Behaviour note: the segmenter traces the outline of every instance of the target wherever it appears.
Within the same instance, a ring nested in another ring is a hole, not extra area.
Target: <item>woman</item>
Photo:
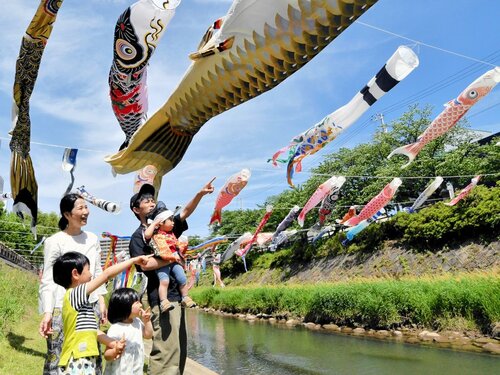
[[[79,194],[68,194],[61,199],[60,207],[61,218],[58,225],[61,230],[47,239],[44,244],[44,264],[43,273],[39,290],[39,309],[43,316],[39,328],[39,332],[47,341],[47,355],[43,371],[43,375],[57,375],[59,358],[61,353],[63,338],[61,309],[65,290],[53,282],[53,264],[60,255],[72,251],[80,252],[89,258],[91,271],[94,277],[102,273],[101,262],[101,250],[98,237],[94,233],[82,231],[82,227],[86,225],[89,213],[85,200]],[[101,322],[106,321],[107,311],[103,296],[106,292],[106,286],[102,286],[91,294],[90,301],[98,304]]]

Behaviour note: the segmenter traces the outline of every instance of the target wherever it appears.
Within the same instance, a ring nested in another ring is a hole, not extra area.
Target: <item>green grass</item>
[[[36,275],[10,267],[0,263],[0,324],[1,328],[0,335],[0,374],[20,375],[41,373],[43,366],[46,349],[46,342],[38,333],[38,325],[41,317],[37,314],[37,302],[38,280]]]
[[[481,272],[457,277],[448,277],[393,280],[379,280],[369,279],[338,283],[313,285],[295,285],[275,287],[261,287],[257,286],[217,288],[196,288],[190,292],[194,299],[201,305],[236,313],[263,313],[292,316],[303,316],[305,320],[319,323],[358,324],[373,328],[385,328],[415,324],[422,327],[441,328],[479,327],[485,333],[492,323],[500,321],[500,279],[496,273]]]
[[[35,274],[19,270],[0,263],[0,336],[3,336],[6,331],[14,324],[19,321],[28,310],[30,306],[27,301],[37,302],[38,280]]]

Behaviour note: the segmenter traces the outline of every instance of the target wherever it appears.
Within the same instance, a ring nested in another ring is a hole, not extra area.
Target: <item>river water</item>
[[[301,327],[289,328],[282,324],[274,325],[264,322],[249,323],[246,321],[209,314],[195,310],[188,310],[187,315],[188,337],[188,357],[220,374],[235,375],[265,375],[362,374],[403,374],[407,375],[420,374],[428,375],[441,374],[453,375],[468,374],[500,374],[500,358],[485,354],[467,353],[443,349],[406,344],[313,331]]]

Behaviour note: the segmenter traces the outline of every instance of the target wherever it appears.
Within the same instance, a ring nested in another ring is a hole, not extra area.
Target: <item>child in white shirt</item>
[[[151,339],[153,335],[153,329],[151,321],[151,313],[150,308],[143,310],[137,292],[131,288],[121,288],[114,291],[111,296],[108,309],[108,319],[112,324],[107,333],[110,338],[118,340],[125,338],[126,346],[120,357],[116,360],[116,354],[114,349],[108,348],[104,354],[106,360],[105,375],[142,375],[144,362],[144,348],[143,339]]]

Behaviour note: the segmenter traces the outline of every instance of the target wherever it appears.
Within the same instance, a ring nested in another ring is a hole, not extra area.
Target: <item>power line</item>
[[[395,33],[379,27],[368,24],[358,20],[355,21],[355,23],[383,32],[387,34],[401,38],[412,42],[416,44],[420,45],[437,50],[463,58],[490,66],[495,67],[495,65],[466,55],[449,50],[439,47],[417,40],[406,37],[400,34]]]
[[[31,141],[30,140],[30,144],[32,144],[50,147],[66,149],[67,148],[76,148],[80,151],[85,151],[101,153],[105,154],[109,154],[111,152],[107,151],[99,150],[84,148],[79,148],[72,146],[73,147],[54,144]],[[10,138],[4,137],[0,137],[0,139],[10,141]]]
[[[29,227],[29,224],[27,224],[15,221],[0,220],[0,223],[5,223],[21,225],[25,226],[28,225]],[[61,229],[57,227],[53,227],[38,225],[36,226],[37,230],[39,228],[56,229],[59,231]]]
[[[470,118],[476,116],[489,110],[499,105],[500,105],[500,102],[499,102],[497,103],[496,103],[477,112],[472,115],[468,116]]]

